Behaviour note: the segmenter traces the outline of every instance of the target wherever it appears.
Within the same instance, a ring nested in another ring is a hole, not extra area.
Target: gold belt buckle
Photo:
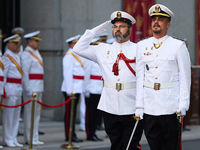
[[[122,90],[122,84],[120,83],[116,83],[116,89],[119,93],[120,90]]]
[[[155,92],[156,90],[160,90],[160,83],[154,83],[154,88]]]

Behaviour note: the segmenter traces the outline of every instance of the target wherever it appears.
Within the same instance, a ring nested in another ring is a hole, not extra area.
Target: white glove
[[[33,92],[31,91],[26,91],[26,96],[32,96],[33,94]]]
[[[70,97],[72,96],[72,93],[67,93],[67,96]]]
[[[184,109],[179,108],[177,111],[177,116],[179,116],[184,117],[186,114],[186,110]]]
[[[141,120],[142,118],[143,120],[144,109],[140,108],[136,108],[135,115],[135,116],[139,116]]]
[[[96,27],[95,27],[92,29],[90,30],[95,34],[99,34],[107,30],[105,28],[112,23],[111,22],[110,20],[108,21],[107,21],[101,24]]]
[[[84,93],[84,96],[87,98],[91,97],[90,96],[90,91],[89,93],[88,91]]]

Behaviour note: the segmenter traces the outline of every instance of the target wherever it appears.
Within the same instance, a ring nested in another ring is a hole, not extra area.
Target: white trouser
[[[32,106],[32,102],[28,103],[30,104],[25,105],[24,110],[24,136],[25,142],[30,142],[30,138],[31,122],[31,118]],[[41,112],[41,105],[36,102],[35,102],[34,119],[33,137],[33,141],[37,141],[39,140],[39,136],[38,132],[39,128],[40,112]],[[24,93],[23,91],[23,98],[24,102],[28,101],[28,100],[32,99],[32,96],[27,96],[25,91]],[[35,99],[41,101],[42,101],[42,92],[36,92],[37,95]]]
[[[4,107],[3,114],[3,142],[6,144],[15,144],[13,143],[17,142],[17,135],[19,126],[19,122],[20,114],[21,107],[12,108]],[[4,104],[12,106],[13,105],[17,105],[21,103],[21,96],[8,95],[7,98],[4,99]]]
[[[84,93],[81,93],[81,97],[80,108],[80,124],[79,125],[80,129],[86,130],[85,129],[85,108],[86,110],[85,101],[85,97]]]

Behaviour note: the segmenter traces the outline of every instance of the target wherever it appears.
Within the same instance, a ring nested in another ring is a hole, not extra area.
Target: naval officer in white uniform
[[[103,111],[103,115],[106,133],[107,133],[110,139],[111,143],[111,150],[125,150],[132,132],[135,121],[133,118],[133,115],[135,111],[136,77],[135,68],[136,44],[130,41],[130,34],[132,31],[132,26],[135,22],[135,20],[132,16],[125,12],[121,11],[116,11],[111,14],[111,21],[107,21],[96,27],[91,30],[87,29],[75,46],[73,50],[76,53],[81,56],[89,59],[96,62],[100,67],[102,71],[102,75],[104,80],[104,86],[98,106],[98,110],[99,109]],[[93,38],[104,31],[106,27],[113,23],[113,37],[117,40],[113,44],[101,43],[95,46],[90,45]],[[142,122],[140,122],[131,142],[129,149],[134,150],[140,150],[139,143],[143,129]]]
[[[63,80],[61,88],[61,89],[66,101],[72,94],[72,92],[75,92],[74,107],[74,113],[73,111],[74,116],[73,120],[72,137],[72,141],[75,142],[83,142],[83,140],[79,139],[76,134],[75,131],[75,123],[77,107],[82,91],[83,93],[83,89],[84,75],[85,75],[83,63],[81,59],[77,54],[73,53],[73,50],[72,50],[74,46],[80,37],[80,35],[77,35],[66,40],[69,46],[69,50],[66,52],[64,57],[63,58]],[[70,140],[69,139],[70,126],[70,119],[71,105],[71,101],[67,104],[66,105],[66,111],[64,121],[65,133],[66,141]]]
[[[3,90],[4,86],[4,65],[2,55],[1,44],[2,36],[0,33],[0,95],[1,99],[5,98]],[[0,145],[0,148],[2,148],[4,147]]]
[[[37,94],[36,99],[37,100],[42,101],[42,94],[44,90],[44,83],[43,79],[44,73],[43,60],[38,50],[40,43],[41,39],[40,35],[40,31],[35,31],[24,35],[24,37],[27,41],[27,46],[21,56],[22,65],[23,73],[24,71],[23,82],[23,98],[24,102],[28,101],[28,100],[32,99],[32,94],[35,93]],[[29,144],[30,140],[30,133],[31,123],[30,121],[31,117],[31,113],[32,103],[30,103],[24,106],[24,134],[25,142]],[[39,136],[38,132],[40,117],[41,105],[35,102],[34,128],[33,131],[33,139],[32,144],[35,145],[41,145],[45,143],[40,141],[39,140]]]
[[[23,72],[21,68],[21,64],[19,55],[18,54],[20,51],[20,43],[21,41],[18,34],[16,34],[12,36],[5,39],[4,40],[7,44],[7,49],[3,56],[4,64],[4,77],[6,97],[4,100],[4,104],[7,105],[16,105],[21,103],[22,87],[22,80]],[[19,120],[21,107],[11,108],[4,107],[3,114],[3,143],[9,147],[22,147],[23,145],[18,143],[17,139],[17,135],[19,126]]]
[[[170,20],[174,18],[174,15],[172,11],[166,7],[160,4],[157,4],[152,6],[149,10],[149,14],[152,19],[151,25],[153,33],[153,37],[140,41],[137,46],[136,67],[137,77],[137,81],[136,112],[135,114],[141,118],[145,117],[144,118],[144,126],[145,134],[151,149],[154,150],[159,150],[163,149],[172,150],[176,150],[178,142],[177,117],[176,112],[178,112],[180,116],[185,116],[186,112],[189,108],[190,98],[191,70],[190,58],[188,50],[184,42],[176,39],[166,34],[170,26]]]

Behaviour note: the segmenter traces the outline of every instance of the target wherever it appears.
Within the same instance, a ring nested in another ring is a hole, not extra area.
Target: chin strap
[[[135,63],[136,59],[137,58],[132,59],[128,59],[123,53],[119,53],[117,56],[116,62],[113,64],[113,67],[112,72],[114,72],[114,75],[119,75],[118,64],[119,64],[119,60],[122,60],[120,59],[124,60],[124,61],[129,69],[134,75],[135,77],[136,75],[136,74],[134,70],[133,71],[133,67],[132,69],[129,63]]]

